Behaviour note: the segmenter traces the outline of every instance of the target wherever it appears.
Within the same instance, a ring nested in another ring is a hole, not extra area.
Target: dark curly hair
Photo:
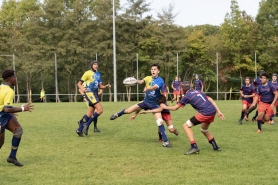
[[[4,80],[15,75],[15,71],[13,70],[4,70],[2,73],[2,77]]]

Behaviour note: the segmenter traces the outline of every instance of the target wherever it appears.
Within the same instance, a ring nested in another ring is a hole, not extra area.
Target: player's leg
[[[221,151],[221,150],[218,146],[215,140],[213,135],[208,131],[210,124],[208,123],[203,123],[202,122],[201,127],[200,129],[203,134],[208,140],[208,142],[212,145],[213,149],[213,150],[217,151]]]
[[[139,111],[142,109],[137,105],[139,104],[134,104],[136,105],[133,105],[130,107],[126,109],[124,109],[121,111],[112,115],[110,118],[110,120],[113,120],[123,115],[124,114],[129,114],[133,112]]]
[[[175,128],[174,128],[171,115],[170,113],[161,113],[162,117],[162,119],[166,122],[168,129],[170,133],[174,133],[177,137],[178,135],[178,130]]]
[[[168,139],[165,129],[163,122],[164,122],[162,118],[160,111],[159,113],[153,113],[153,115],[155,119],[158,126],[159,131],[162,135],[163,141],[163,146],[169,148],[171,148],[171,146]]]
[[[275,124],[273,119],[274,117],[274,111],[271,107],[271,105],[268,105],[268,107],[266,111],[263,119],[264,119],[266,122],[267,120],[270,125],[274,125]]]
[[[92,115],[93,115],[94,111],[94,107],[91,105],[88,107],[87,114],[83,116],[82,120],[79,125],[79,127],[76,131],[77,134],[81,137],[83,136],[83,132],[82,131],[84,128],[85,123],[87,123]]]
[[[0,149],[1,149],[4,143],[5,139],[5,131],[3,128],[0,133]],[[3,131],[2,132],[2,130],[3,130]]]
[[[100,132],[100,131],[97,127],[98,118],[97,118],[95,119],[94,120],[94,132]]]
[[[264,120],[263,119],[265,114],[265,110],[264,107],[259,104],[258,108],[258,112],[257,123],[258,128],[257,132],[260,133],[262,130],[262,124],[264,124]]]
[[[246,101],[242,101],[242,107],[241,114],[240,118],[238,122],[240,124],[242,124],[242,121],[244,117],[246,109],[247,109],[247,102]]]
[[[184,131],[190,143],[191,147],[185,154],[185,155],[196,154],[194,153],[199,153],[200,150],[199,149],[196,143],[194,136],[194,134],[191,127],[195,126],[196,125],[201,123],[195,118],[195,116],[191,118],[184,123],[183,126]]]
[[[87,121],[84,125],[83,132],[85,135],[88,135],[88,129],[91,123],[99,117],[97,116],[99,116],[103,113],[103,109],[101,104],[102,103],[98,102],[92,106],[94,106],[94,112],[93,114],[88,121],[88,123]]]
[[[22,166],[24,165],[19,162],[18,163],[16,156],[17,152],[21,139],[23,132],[23,130],[21,126],[18,122],[16,118],[14,117],[12,117],[9,121],[6,126],[6,130],[7,129],[13,133],[12,141],[12,145],[10,154],[8,158],[7,157],[7,162],[12,163],[17,166]]]

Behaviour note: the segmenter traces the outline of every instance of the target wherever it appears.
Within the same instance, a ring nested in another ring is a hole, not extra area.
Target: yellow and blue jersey
[[[0,112],[3,111],[4,107],[7,106],[12,106],[13,102],[14,96],[15,95],[13,90],[10,86],[2,84],[0,86]]]
[[[145,84],[146,82],[146,87],[153,86],[158,86],[158,88],[152,91],[146,91],[146,95],[144,101],[145,102],[149,104],[157,104],[158,98],[160,97],[161,93],[162,92],[160,92],[164,83],[164,81],[161,77],[153,78],[151,76],[147,76],[147,77],[144,78]],[[150,78],[150,77],[151,77],[151,81]]]
[[[86,84],[86,86],[85,87],[87,92],[98,93],[98,88],[100,83],[102,83],[101,74],[98,72],[97,71],[95,72],[91,70],[87,70],[89,71],[86,71],[83,75],[81,79],[82,82]]]

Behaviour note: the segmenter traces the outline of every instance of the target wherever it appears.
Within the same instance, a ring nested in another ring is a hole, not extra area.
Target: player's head
[[[184,94],[189,90],[191,89],[191,85],[189,81],[184,81],[184,83],[183,81],[181,85],[180,85],[183,91],[183,95]]]
[[[94,72],[98,70],[98,61],[96,60],[91,60],[90,65],[91,68]]]
[[[245,76],[245,82],[248,86],[251,82],[251,78],[247,76],[246,78]]]
[[[195,74],[195,78],[196,80],[199,79],[199,74]]]
[[[179,79],[179,77],[177,76],[175,76],[175,81],[178,81]]]
[[[16,79],[15,71],[13,70],[4,70],[2,73],[2,77],[4,81],[10,83],[10,85],[15,86],[17,82],[17,77]]]
[[[165,96],[161,94],[158,100],[158,104],[161,105],[159,104],[164,103],[165,105],[166,101],[166,97]]]
[[[264,70],[260,70],[259,73],[260,78],[261,76],[261,74],[265,72]]]
[[[262,84],[266,84],[269,78],[269,77],[268,73],[264,72],[262,72],[260,76],[261,76],[261,80]]]
[[[155,63],[156,64],[152,64],[151,67],[151,71],[152,77],[157,77],[160,71],[160,66],[159,65]]]
[[[275,73],[273,73],[272,76],[272,81],[274,82],[278,81],[277,80],[278,75]]]

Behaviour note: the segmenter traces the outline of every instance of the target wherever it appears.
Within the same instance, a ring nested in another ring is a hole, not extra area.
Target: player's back
[[[185,94],[184,98],[181,100],[182,102],[185,97],[190,105],[196,110],[206,116],[210,116],[215,114],[216,113],[216,109],[215,108],[209,100],[208,101],[207,95],[199,91],[194,90],[190,90]]]

